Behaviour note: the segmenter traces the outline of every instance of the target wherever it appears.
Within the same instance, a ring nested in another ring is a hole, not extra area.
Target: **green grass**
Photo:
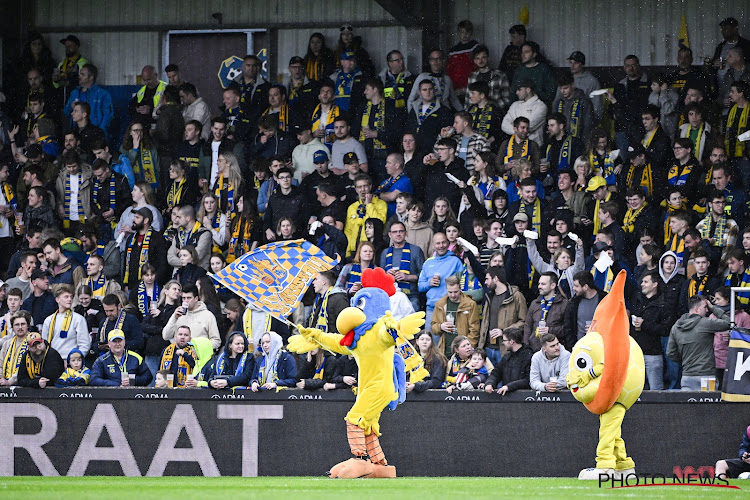
[[[676,486],[615,489],[598,488],[597,481],[581,481],[564,478],[402,478],[387,480],[333,480],[326,478],[299,477],[226,478],[178,477],[152,478],[93,477],[75,478],[1,477],[0,482],[0,498],[5,500],[18,499],[27,500],[53,498],[57,500],[72,498],[77,500],[94,499],[159,499],[178,498],[182,500],[217,498],[259,498],[270,500],[290,498],[308,500],[339,498],[350,500],[383,500],[393,498],[426,500],[436,498],[448,498],[452,500],[472,500],[506,498],[620,498],[624,499],[657,498],[723,499],[750,498],[750,481],[730,481],[730,484],[741,486],[742,490],[693,486],[689,487]]]

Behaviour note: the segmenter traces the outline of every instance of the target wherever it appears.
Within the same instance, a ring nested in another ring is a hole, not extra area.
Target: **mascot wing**
[[[413,339],[421,330],[425,322],[425,313],[421,311],[410,314],[399,321],[398,326],[399,335],[407,340]]]

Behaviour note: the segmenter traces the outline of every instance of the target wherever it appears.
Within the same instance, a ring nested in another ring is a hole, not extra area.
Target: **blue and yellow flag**
[[[689,36],[688,35],[687,25],[685,13],[683,12],[681,16],[681,21],[680,30],[678,38],[678,46],[680,49],[685,48],[690,48]]]
[[[211,277],[217,282],[225,286],[247,300],[256,307],[283,321],[290,315],[317,273],[329,270],[338,264],[338,260],[334,260],[325,255],[323,251],[308,241],[300,240],[278,242],[265,245],[245,254]]]
[[[746,402],[750,401],[750,331],[743,328],[736,327],[731,331],[728,351],[726,361],[726,368],[723,379],[723,388],[716,387],[716,390],[722,390],[722,401]]]

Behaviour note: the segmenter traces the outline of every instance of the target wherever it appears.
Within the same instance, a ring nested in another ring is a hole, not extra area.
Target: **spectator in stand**
[[[446,68],[446,74],[450,79],[456,94],[462,98],[466,93],[469,75],[477,68],[474,56],[474,50],[480,44],[472,38],[474,28],[471,21],[465,19],[459,22],[457,26],[457,34],[459,43],[450,48]]]
[[[422,330],[417,336],[415,340],[416,348],[423,360],[424,368],[429,371],[430,375],[421,381],[413,383],[407,381],[406,388],[407,393],[413,391],[420,393],[428,389],[439,389],[445,380],[446,368],[448,361],[443,353],[433,341],[432,335],[426,330]]]
[[[498,106],[498,111],[501,113],[507,110],[510,103],[510,86],[508,77],[500,70],[490,70],[489,65],[489,50],[487,46],[479,44],[472,49],[471,56],[477,69],[468,76],[468,85],[478,81],[485,82],[488,86],[488,91],[486,97]]]
[[[44,340],[39,333],[33,332],[26,337],[27,350],[22,356],[18,367],[17,380],[18,384],[22,387],[29,387],[43,389],[48,386],[53,387],[55,382],[65,370],[65,366],[62,358],[59,353]]]
[[[257,157],[270,158],[280,155],[286,157],[290,157],[295,146],[295,138],[291,134],[279,129],[279,120],[278,113],[268,115],[261,116],[257,123],[257,127],[259,131],[252,141],[248,141],[243,158],[259,158]],[[243,174],[245,173],[241,167]]]
[[[715,333],[727,330],[731,328],[729,312],[715,306],[710,307],[705,297],[696,295],[688,301],[689,312],[680,317],[671,329],[666,355],[676,362],[682,364],[682,377],[680,383],[683,390],[699,391],[701,387],[701,377],[715,376],[715,365],[713,345]],[[716,319],[707,318],[710,311],[715,315]]]
[[[434,145],[434,139],[444,127],[451,126],[451,115],[450,108],[438,99],[435,92],[436,86],[432,80],[425,78],[415,83],[411,94],[415,96],[408,106],[408,116],[406,122],[406,130],[415,137],[417,149],[423,151],[429,150]]]
[[[445,278],[458,274],[463,271],[463,266],[461,262],[453,253],[448,250],[448,242],[446,236],[442,233],[438,233],[433,236],[432,243],[435,250],[435,255],[426,260],[419,275],[418,286],[419,291],[426,294],[427,305],[425,323],[432,325],[431,320],[435,305],[440,299],[446,295],[446,291]],[[435,339],[437,344],[439,339]]]
[[[539,97],[545,104],[549,106],[555,98],[557,87],[553,73],[542,57],[539,45],[535,42],[526,40],[521,46],[521,65],[513,72],[513,80],[511,86],[511,93],[514,94],[520,87],[522,82],[526,80],[533,82],[532,88],[537,90]],[[514,101],[516,98],[511,95],[511,101]],[[522,99],[519,95],[518,99]]]
[[[197,352],[191,343],[190,330],[190,326],[185,325],[178,327],[175,337],[175,342],[166,346],[162,353],[159,369],[164,370],[173,375],[173,387],[184,388],[187,380],[188,376],[192,374],[197,362]]]
[[[552,108],[555,112],[563,114],[568,125],[570,136],[587,141],[595,123],[595,117],[592,103],[588,93],[577,87],[574,77],[572,73],[564,73],[557,79],[558,89],[558,93],[553,103]]]
[[[185,123],[180,106],[180,102],[179,93],[176,87],[169,85],[165,89],[163,94],[158,116],[156,120],[156,127],[153,131],[153,138],[156,144],[159,157],[162,164],[166,165],[170,165],[173,159],[175,150],[183,140],[184,134]],[[167,182],[167,169],[162,169],[160,180],[159,178],[160,185],[165,186]]]
[[[544,141],[544,132],[548,110],[545,104],[536,93],[535,83],[530,79],[523,79],[516,83],[514,92],[517,98],[511,105],[502,122],[502,131],[509,135],[518,135],[516,128],[520,126],[516,119],[523,117],[527,122],[527,136],[541,148]],[[508,154],[501,145],[498,154],[513,159],[517,154]],[[530,153],[524,148],[521,156],[526,156]]]
[[[308,390],[317,390],[322,388],[324,390],[332,390],[336,388],[336,384],[332,382],[333,374],[335,370],[336,356],[325,352],[321,348],[317,348],[299,357],[297,373],[299,380],[296,384],[296,388]]]
[[[3,339],[2,346],[0,349],[0,359],[2,372],[0,374],[0,386],[13,386],[18,384],[18,372],[21,366],[21,359],[24,353],[28,348],[27,339],[32,319],[29,313],[25,311],[16,311],[10,318],[11,323],[8,334]]]
[[[678,107],[679,95],[677,91],[672,88],[666,76],[662,73],[658,73],[651,77],[650,85],[651,91],[649,97],[649,104],[657,107],[660,112],[660,122],[662,127],[668,138],[675,138],[679,116]]]
[[[650,92],[648,77],[642,70],[637,55],[627,55],[624,61],[624,69],[626,76],[615,87],[614,95],[609,92],[605,95],[611,104],[610,108],[615,122],[615,142],[623,161],[627,161],[631,157],[628,153],[628,147],[636,144],[643,135],[643,125],[641,121],[641,112],[648,103],[648,99]]]
[[[129,126],[125,134],[120,150],[121,154],[126,155],[133,168],[136,181],[147,181],[154,190],[158,189],[160,176],[160,162],[158,154],[148,129],[141,123],[133,122]]]
[[[661,338],[669,336],[665,334],[671,322],[672,311],[666,307],[659,289],[661,284],[658,274],[653,270],[642,275],[640,286],[640,292],[632,296],[629,305],[629,311],[631,318],[630,335],[636,340],[644,355],[646,378],[648,382],[649,390],[663,390],[663,350]]]
[[[458,146],[455,140],[448,138],[439,139],[435,148],[436,154],[431,153],[424,157],[426,179],[424,195],[424,202],[426,206],[433,206],[436,200],[441,197],[447,198],[454,214],[459,212],[462,194],[461,190],[465,188],[470,176],[463,160],[456,155]]]
[[[346,169],[346,163],[352,159],[351,155],[354,155],[353,159],[357,160],[363,172],[369,172],[368,159],[363,145],[351,135],[350,121],[344,116],[338,116],[333,120],[334,127],[335,141],[333,144],[331,152],[331,170],[338,175],[342,175]]]
[[[97,359],[92,366],[91,373],[90,386],[113,386],[117,387],[146,386],[152,381],[153,377],[151,372],[143,361],[140,355],[125,348],[125,335],[121,330],[115,329],[108,334],[108,351]]]
[[[573,291],[575,295],[569,300],[565,310],[563,343],[572,349],[576,342],[584,336],[585,336],[592,321],[595,310],[599,303],[607,294],[596,287],[593,276],[589,271],[584,270],[576,273],[573,278]]]
[[[479,134],[486,138],[489,146],[491,147],[492,151],[496,151],[503,135],[502,128],[502,120],[507,108],[507,103],[505,108],[500,108],[498,104],[489,101],[489,96],[490,88],[487,82],[481,81],[476,81],[469,84],[469,90],[467,110],[473,121],[473,129]]]
[[[441,352],[458,335],[466,336],[475,348],[479,338],[479,309],[475,301],[461,291],[460,282],[458,276],[448,276],[445,281],[446,295],[436,302],[431,320],[431,328],[433,335],[439,339],[438,345]]]
[[[379,264],[387,273],[393,275],[398,288],[408,295],[410,301],[415,310],[419,310],[419,296],[417,282],[425,260],[424,254],[419,246],[410,244],[406,240],[407,229],[404,223],[396,221],[389,225],[388,234],[392,245],[383,250],[380,256]]]
[[[370,73],[366,74],[358,65],[354,51],[344,51],[340,53],[340,68],[329,77],[334,84],[335,90],[334,104],[341,110],[345,112],[355,112],[363,98],[363,92],[366,79]]]
[[[336,65],[332,51],[326,47],[325,38],[322,33],[316,32],[310,36],[307,51],[304,60],[306,76],[311,80],[316,81],[322,80],[329,75],[333,73]]]
[[[397,50],[392,50],[386,55],[387,67],[378,75],[384,85],[385,98],[393,100],[397,110],[404,112],[408,112],[406,105],[406,101],[411,93],[415,80],[415,76],[406,69],[405,59],[402,53]]]
[[[228,338],[223,350],[215,360],[204,365],[203,372],[203,380],[207,381],[207,387],[215,389],[231,389],[237,387],[247,387],[254,369],[255,363],[253,353],[248,351],[248,340],[243,333],[238,331],[231,334]]]
[[[485,277],[485,287],[488,291],[485,295],[482,313],[482,319],[479,331],[478,347],[485,349],[488,358],[494,366],[498,364],[507,350],[502,341],[503,332],[510,328],[522,329],[527,313],[527,307],[526,300],[516,286],[508,284],[505,271],[502,266],[492,266],[487,269]]]
[[[88,63],[83,65],[79,72],[79,85],[76,89],[72,91],[63,111],[66,117],[71,117],[74,105],[79,102],[85,103],[89,104],[88,120],[95,127],[99,128],[106,135],[110,123],[114,117],[114,110],[111,96],[108,91],[97,85],[98,71],[97,67],[92,64]]]
[[[348,239],[347,256],[351,256],[357,248],[360,242],[368,240],[364,232],[365,226],[365,221],[370,218],[374,218],[378,219],[384,223],[386,219],[387,209],[387,204],[377,196],[372,194],[372,179],[366,174],[360,174],[355,177],[355,188],[359,199],[348,207],[345,227],[344,232]]]
[[[455,113],[453,127],[444,127],[440,132],[438,139],[443,138],[452,138],[456,143],[457,147],[456,152],[456,156],[464,161],[466,169],[473,173],[476,160],[478,154],[483,151],[489,151],[489,144],[486,138],[481,134],[474,132],[472,126],[473,120],[472,115],[465,111]],[[439,146],[436,142],[435,149]]]
[[[31,274],[31,293],[27,299],[22,304],[21,309],[30,313],[33,321],[31,326],[41,328],[46,318],[55,312],[57,305],[54,296],[49,290],[49,272],[36,269]]]
[[[730,331],[724,331],[715,333],[713,342],[716,367],[716,390],[725,390],[723,383],[730,340]],[[713,305],[725,311],[729,312],[731,305],[731,290],[727,287],[720,287],[715,292],[713,298]],[[744,329],[750,328],[750,314],[742,308],[741,304],[735,302],[735,314],[734,318],[735,326]],[[710,318],[717,318],[714,314]]]
[[[211,114],[208,104],[198,94],[196,87],[191,83],[185,82],[178,86],[178,92],[181,104],[184,106],[182,113],[185,125],[194,120],[201,124],[201,128],[200,137],[204,140],[209,141],[211,124]]]
[[[541,346],[540,338],[548,332],[560,337],[564,336],[564,315],[567,301],[557,288],[558,277],[552,272],[544,272],[539,276],[538,287],[539,295],[530,305],[525,319],[523,344],[529,346],[532,351],[537,351]]]
[[[507,351],[498,365],[494,367],[488,378],[484,387],[485,392],[492,393],[498,387],[496,392],[501,395],[530,387],[530,371],[533,352],[528,346],[523,344],[523,330],[516,328],[508,328],[503,333],[503,343]]]
[[[215,316],[209,311],[204,303],[199,300],[199,292],[195,285],[189,284],[182,287],[182,307],[176,308],[166,325],[162,333],[163,340],[171,340],[179,326],[188,324],[191,328],[192,338],[209,338],[215,351],[220,347],[221,341]]]
[[[274,332],[268,331],[261,338],[260,345],[255,349],[261,353],[253,369],[250,387],[253,392],[257,392],[262,389],[267,390],[275,390],[281,387],[295,387],[297,382],[297,368],[293,355],[283,349],[283,341],[281,336]]]
[[[368,51],[362,47],[363,41],[361,36],[355,36],[353,33],[353,28],[351,24],[343,24],[340,28],[338,43],[334,59],[334,63],[338,65],[340,58],[344,53],[351,52],[358,66],[362,71],[366,77],[374,76],[376,72]]]
[[[421,73],[416,77],[414,86],[407,102],[407,109],[411,109],[418,110],[418,101],[421,96],[424,101],[424,96],[421,92],[421,83],[426,80],[433,82],[435,100],[450,110],[457,111],[464,110],[453,87],[453,84],[449,76],[443,73],[445,58],[444,53],[440,50],[434,50],[429,53],[428,60],[430,71]]]
[[[512,81],[516,70],[521,64],[521,50],[522,46],[526,40],[527,33],[525,25],[521,24],[517,24],[512,26],[509,30],[510,40],[509,44],[504,49],[499,65],[499,69],[507,74],[510,81]]]
[[[429,258],[432,254],[432,242],[434,234],[432,228],[427,222],[422,220],[424,213],[424,205],[419,201],[414,200],[408,205],[408,218],[405,224],[406,228],[406,240],[409,244],[418,246],[422,251],[423,255]]]
[[[565,381],[569,366],[570,354],[560,342],[555,335],[548,333],[541,337],[541,349],[533,354],[531,361],[530,374],[530,389],[540,392],[553,392],[564,391],[566,387]]]

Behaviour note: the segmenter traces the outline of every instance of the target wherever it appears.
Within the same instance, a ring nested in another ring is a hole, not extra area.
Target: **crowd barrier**
[[[277,393],[247,391],[179,390],[89,388],[32,390],[17,387],[0,389],[0,475],[91,475],[170,476],[193,475],[218,476],[322,476],[331,465],[350,457],[343,418],[355,399],[349,391],[321,391],[283,390]],[[503,397],[479,392],[430,391],[411,395],[395,412],[385,411],[381,417],[382,443],[388,459],[401,476],[576,476],[579,470],[593,465],[598,437],[598,419],[567,393],[515,392]],[[712,474],[715,460],[735,456],[750,413],[750,403],[722,403],[718,392],[645,392],[625,417],[623,433],[629,455],[636,459],[638,474]]]

